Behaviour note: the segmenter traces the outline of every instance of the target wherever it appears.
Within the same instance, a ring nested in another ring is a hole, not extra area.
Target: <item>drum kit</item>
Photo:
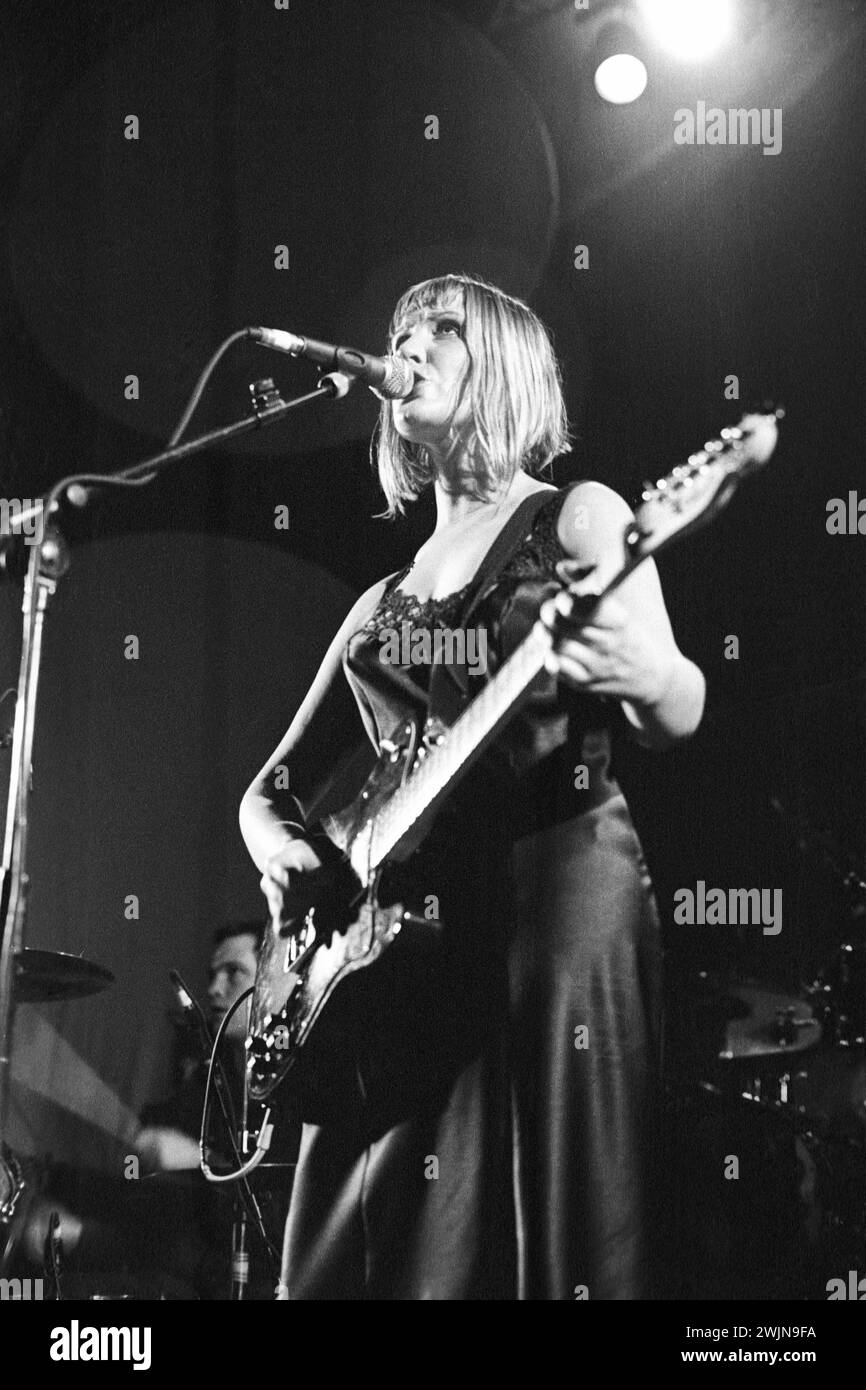
[[[232,1194],[211,1188],[197,1169],[150,1174],[144,1182],[123,1186],[130,1199],[125,1204],[124,1237],[117,1240],[119,1267],[103,1266],[104,1248],[93,1268],[64,1267],[61,1282],[57,1250],[49,1251],[50,1229],[44,1243],[44,1270],[57,1298],[98,1300],[219,1298],[227,1281],[230,1254],[227,1241],[234,1238]],[[36,1259],[33,1233],[42,1229],[48,1210],[55,1204],[57,1172],[41,1158],[22,1156],[4,1142],[0,1148],[0,1276],[15,1271]],[[81,998],[105,990],[115,979],[108,970],[82,957],[51,951],[25,949],[16,954],[13,990],[16,1005],[57,1002]],[[266,1224],[265,1239],[279,1241],[288,1203],[287,1193],[295,1164],[279,1161],[262,1164],[255,1192],[259,1219]],[[252,1258],[248,1259],[247,1297],[269,1296],[273,1285],[272,1262],[253,1231]],[[172,1267],[173,1254],[162,1252],[171,1269],[143,1267],[152,1256],[150,1236],[129,1245],[128,1228],[145,1232],[164,1231],[166,1244],[177,1235],[178,1268]],[[105,1209],[96,1229],[102,1232],[111,1230],[110,1194],[100,1187],[101,1175],[93,1170],[86,1175],[92,1189],[103,1197]],[[66,1184],[77,1182],[76,1169],[63,1170]],[[200,1251],[197,1242],[216,1241],[218,1247]],[[74,1191],[62,1199],[75,1203]]]
[[[851,897],[850,909],[815,977],[797,995],[781,991],[772,983],[727,972],[697,969],[671,982],[666,1073],[668,1096],[681,1111],[709,1105],[735,1115],[740,1123],[750,1114],[773,1118],[780,1141],[794,1141],[800,1170],[808,1169],[808,1181],[801,1181],[800,1198],[806,1190],[825,1253],[866,1266],[866,880],[847,860],[840,865],[840,852],[827,855],[828,838],[820,837],[823,865],[834,868],[836,881]],[[812,830],[799,824],[798,845],[801,850],[817,848]]]
[[[848,942],[840,950],[857,953],[858,976],[848,972],[834,985],[823,975],[800,996],[782,993],[763,982],[701,971],[682,991],[677,1053],[690,1038],[690,1075],[697,1066],[705,1088],[790,1117],[800,1125],[826,1133],[828,1127],[844,1126],[846,1131],[866,1139],[866,1004],[856,984],[860,971],[866,970],[866,942],[854,947]],[[678,1054],[678,1067],[685,1065]]]
[[[16,953],[13,995],[15,1004],[54,1002],[84,997],[105,990],[115,978],[108,970],[84,958],[66,953],[29,949]],[[0,1274],[10,1268],[25,1230],[33,1202],[41,1187],[41,1167],[37,1160],[19,1157],[5,1141],[0,1149]]]

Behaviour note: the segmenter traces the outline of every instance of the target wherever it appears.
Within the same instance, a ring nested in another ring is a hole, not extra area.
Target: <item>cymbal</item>
[[[797,997],[774,992],[756,984],[728,984],[728,993],[747,1006],[747,1016],[729,1019],[726,1027],[724,1045],[718,1055],[724,1061],[801,1052],[816,1045],[821,1040],[822,1028],[809,1003]]]
[[[108,970],[86,959],[66,953],[27,949],[16,954],[15,964],[14,997],[16,1003],[44,1002],[83,997],[103,990],[113,983],[115,977]]]

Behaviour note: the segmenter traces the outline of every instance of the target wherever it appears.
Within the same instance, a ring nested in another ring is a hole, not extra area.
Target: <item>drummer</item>
[[[199,1168],[199,1137],[204,1097],[205,1074],[197,1062],[193,1062],[170,1099],[147,1106],[141,1116],[143,1127],[137,1137],[135,1147],[146,1173],[167,1172]],[[261,922],[229,922],[215,932],[209,969],[208,1004],[209,1019],[214,1032],[239,998],[254,983],[258,952],[263,938],[264,926]],[[243,1045],[247,1030],[247,1009],[244,1005],[233,1014],[225,1030],[223,1056],[234,1098],[239,1103],[241,1093],[244,1057]]]
[[[142,1164],[144,1181],[131,1183],[100,1172],[86,1174],[59,1164],[52,1167],[44,1193],[32,1204],[21,1254],[39,1269],[51,1212],[60,1213],[63,1259],[75,1287],[83,1280],[157,1278],[160,1286],[183,1288],[185,1297],[227,1298],[233,1211],[233,1189],[210,1187],[199,1174],[199,1142],[206,1076],[203,1058],[187,1061],[172,1097],[145,1107],[135,1147]],[[240,921],[227,923],[215,932],[209,967],[208,1015],[214,1033],[225,1015],[252,984],[264,928],[261,922]],[[268,1162],[279,1166],[256,1173],[258,1202],[272,1242],[278,1239],[287,1208],[299,1129],[277,1115]],[[247,1009],[242,1005],[227,1023],[222,1051],[235,1107],[240,1114]],[[275,1280],[261,1249],[253,1264],[253,1279],[248,1296],[270,1298]],[[217,1145],[226,1154],[231,1146],[212,1124]],[[257,1239],[251,1241],[256,1256]]]

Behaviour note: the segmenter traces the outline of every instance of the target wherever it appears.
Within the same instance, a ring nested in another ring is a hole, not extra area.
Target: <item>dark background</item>
[[[691,744],[664,757],[633,751],[621,768],[667,917],[675,887],[695,884],[784,889],[784,931],[696,927],[668,931],[672,962],[725,963],[796,989],[848,930],[849,902],[828,867],[769,806],[773,794],[866,862],[863,807],[866,742],[865,537],[827,535],[826,502],[863,485],[862,80],[866,15],[859,4],[802,0],[741,4],[737,39],[703,67],[650,54],[650,87],[633,107],[601,103],[591,85],[597,17],[560,4],[429,4],[424,0],[293,0],[287,13],[262,0],[54,2],[5,5],[0,62],[0,487],[5,497],[34,497],[72,469],[107,471],[154,452],[170,435],[204,362],[230,331],[260,322],[380,351],[393,299],[413,280],[450,270],[476,271],[529,300],[552,329],[565,373],[575,450],[556,467],[556,482],[596,476],[636,502],[643,479],[666,470],[768,395],[787,408],[778,454],[714,526],[660,561],[679,644],[708,674],[708,718]],[[168,1045],[166,968],[175,963],[201,989],[210,929],[228,915],[261,915],[257,878],[235,827],[239,795],[285,729],[351,596],[411,556],[432,520],[427,499],[398,525],[374,519],[383,504],[367,461],[377,403],[362,390],[172,472],[143,494],[111,498],[72,522],[73,562],[49,617],[35,756],[29,944],[83,953],[115,971],[115,988],[82,1003],[20,1010],[14,1138],[21,1146],[111,1164],[128,1143],[137,1108],[166,1082]],[[697,103],[783,108],[783,150],[774,158],[751,146],[674,146],[674,110]],[[313,384],[312,368],[244,346],[221,362],[193,426],[217,425],[245,412],[250,381],[271,374],[287,396]],[[19,587],[7,584],[0,599],[2,689],[16,683]],[[140,895],[140,921],[123,919],[126,894]],[[740,403],[724,399],[724,377],[739,376]],[[124,661],[123,640],[139,635],[141,659]],[[139,375],[140,400],[124,400],[126,374]],[[589,246],[590,269],[573,268],[575,245]],[[278,504],[290,507],[289,532],[273,528]],[[126,115],[139,116],[140,139],[123,139]],[[275,245],[289,246],[289,270],[274,269]],[[739,637],[739,661],[724,660],[727,635]],[[439,116],[439,140],[423,138],[427,115]]]

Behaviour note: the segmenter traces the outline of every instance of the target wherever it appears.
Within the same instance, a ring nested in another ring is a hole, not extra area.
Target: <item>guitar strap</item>
[[[495,538],[481,562],[461,611],[456,627],[466,629],[474,612],[491,591],[505,567],[521,544],[528,539],[540,508],[558,494],[540,489],[525,499]],[[433,665],[428,696],[428,717],[440,719],[448,725],[452,724],[469,700],[469,671],[466,663],[449,662]]]

